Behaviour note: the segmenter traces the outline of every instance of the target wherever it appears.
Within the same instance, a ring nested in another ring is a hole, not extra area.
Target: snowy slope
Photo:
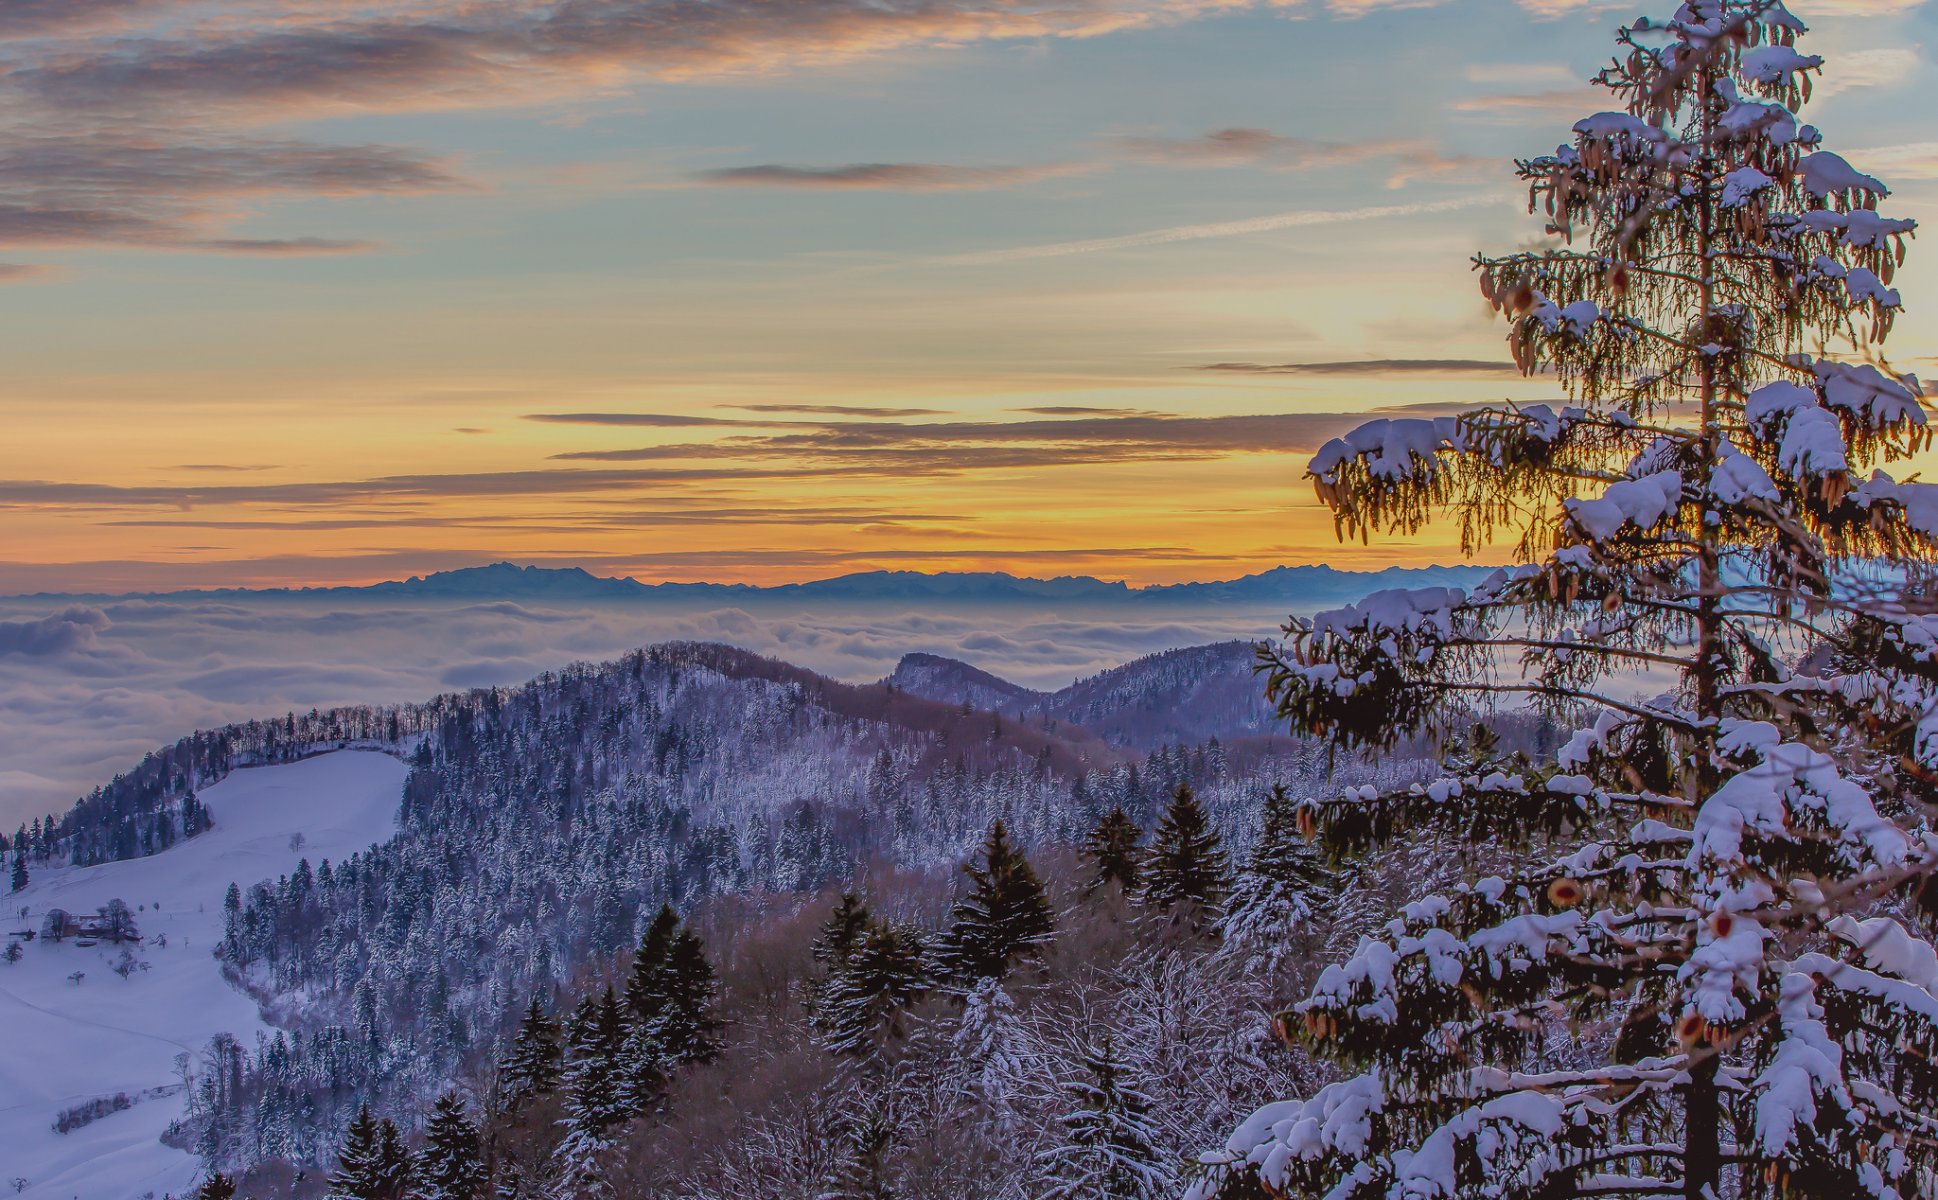
[[[0,1185],[0,1194],[12,1195],[16,1178],[26,1180],[24,1200],[113,1200],[187,1193],[198,1178],[195,1160],[157,1140],[183,1107],[175,1058],[186,1051],[198,1059],[210,1036],[227,1030],[249,1047],[262,1024],[252,1001],[226,984],[211,953],[222,933],[222,899],[230,882],[248,884],[292,870],[300,858],[338,860],[392,834],[407,767],[382,753],[342,751],[290,764],[240,770],[202,793],[217,823],[211,831],[149,858],[78,869],[42,870],[19,895],[0,896],[0,933],[36,929],[49,906],[87,915],[117,896],[134,909],[144,941],[137,956],[149,965],[124,980],[112,971],[118,949],[31,941],[20,963],[0,966]],[[51,1128],[58,1111],[118,1091],[138,1100],[134,1106],[62,1135]]]

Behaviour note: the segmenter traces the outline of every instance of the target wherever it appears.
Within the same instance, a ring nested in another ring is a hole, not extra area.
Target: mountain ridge
[[[872,602],[924,600],[1027,603],[1070,602],[1147,604],[1333,602],[1392,586],[1459,586],[1477,581],[1494,568],[1464,564],[1385,568],[1374,571],[1343,570],[1326,564],[1284,565],[1233,579],[1136,586],[1086,575],[1031,577],[997,571],[979,572],[884,570],[855,572],[802,582],[771,585],[670,581],[648,584],[626,576],[598,576],[581,567],[522,566],[508,560],[369,584],[258,588],[241,587],[132,592],[42,592],[8,597],[14,599],[84,599],[259,598],[263,599],[364,598],[402,599],[758,602],[762,600]]]

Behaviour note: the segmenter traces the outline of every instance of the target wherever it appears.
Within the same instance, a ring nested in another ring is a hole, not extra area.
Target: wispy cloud
[[[1867,87],[1887,87],[1908,81],[1924,66],[1925,60],[1916,47],[1881,47],[1842,53],[1828,58],[1823,72],[1813,90],[1813,95],[1820,99]]]
[[[112,244],[257,255],[336,254],[368,249],[368,242],[309,237],[265,238],[236,236],[219,230],[236,219],[236,202],[264,196],[342,196],[447,192],[470,188],[445,162],[423,153],[387,146],[339,146],[289,140],[248,140],[179,145],[159,138],[106,135],[0,137],[0,245],[41,246]]]
[[[1369,359],[1320,362],[1268,364],[1244,361],[1228,361],[1197,365],[1196,370],[1249,374],[1384,375],[1417,374],[1442,375],[1493,374],[1517,374],[1518,370],[1512,363],[1484,360],[1449,359]]]
[[[1487,194],[1411,203],[1340,210],[1300,210],[1238,220],[1170,227],[1117,236],[934,257],[924,261],[937,265],[970,266],[1108,252],[1213,238],[1235,237],[1281,230],[1455,211],[1504,203],[1511,198]]]
[[[1097,169],[1095,164],[1065,163],[1030,166],[984,166],[930,163],[858,163],[828,167],[806,167],[766,164],[715,169],[697,173],[694,178],[711,186],[785,188],[815,190],[876,190],[927,191],[989,190],[1023,185]]]
[[[1230,127],[1194,137],[1133,136],[1119,139],[1113,144],[1122,153],[1141,162],[1180,166],[1227,167],[1258,165],[1287,170],[1321,170],[1385,160],[1391,163],[1386,185],[1395,189],[1417,178],[1461,172],[1493,162],[1473,156],[1447,153],[1441,144],[1427,139],[1373,139],[1356,142],[1335,142],[1283,135],[1262,128]]]
[[[758,404],[741,404],[724,406],[742,411],[789,414],[889,418],[902,418],[937,415],[946,415],[943,409],[829,404],[798,404],[762,403]]]

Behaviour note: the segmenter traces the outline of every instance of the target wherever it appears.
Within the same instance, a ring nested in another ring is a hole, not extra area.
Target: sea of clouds
[[[87,600],[0,599],[0,828],[68,806],[78,795],[138,762],[144,753],[199,728],[313,708],[423,700],[442,692],[518,683],[575,661],[602,661],[641,646],[673,640],[725,641],[851,682],[886,677],[903,654],[921,651],[955,657],[1027,686],[1051,689],[1148,653],[1218,640],[1272,636],[1284,614],[1213,609],[1165,611],[924,607],[918,612],[883,607],[771,611],[755,608],[678,609],[655,606],[264,598],[215,598]]]

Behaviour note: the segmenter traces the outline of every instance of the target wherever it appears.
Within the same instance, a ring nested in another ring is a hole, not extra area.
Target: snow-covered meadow
[[[133,909],[143,940],[134,957],[142,964],[123,978],[113,969],[121,950],[108,944],[23,942],[20,959],[0,971],[0,1189],[28,1200],[115,1200],[185,1194],[196,1182],[199,1166],[191,1156],[161,1144],[160,1134],[183,1110],[178,1055],[197,1059],[210,1036],[227,1031],[249,1046],[263,1025],[254,1002],[227,984],[212,953],[223,931],[223,896],[231,881],[244,885],[292,870],[299,860],[339,859],[393,833],[406,766],[383,753],[342,751],[290,764],[240,770],[201,793],[217,822],[212,830],[150,858],[38,872],[24,891],[7,897],[0,932],[38,929],[49,907],[87,916],[117,897]],[[54,1130],[56,1116],[75,1105],[124,1093],[135,1103],[63,1134]]]

